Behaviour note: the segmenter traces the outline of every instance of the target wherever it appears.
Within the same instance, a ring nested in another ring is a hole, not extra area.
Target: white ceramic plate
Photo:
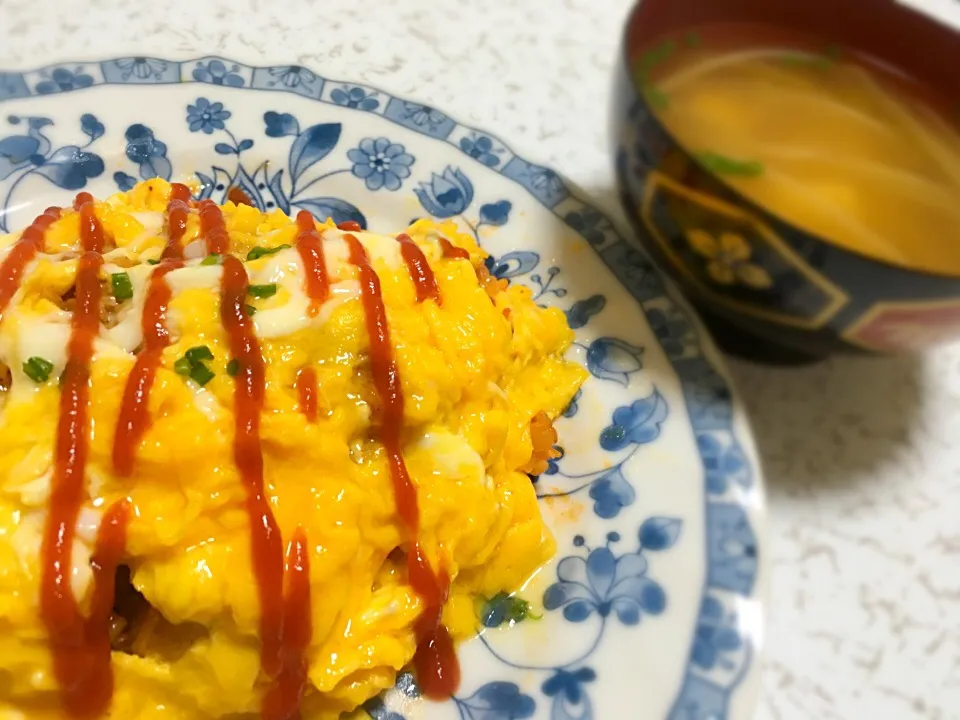
[[[20,229],[47,205],[67,203],[80,188],[101,197],[157,174],[167,179],[201,178],[205,196],[221,201],[230,185],[238,185],[262,208],[309,209],[321,219],[356,220],[379,231],[399,230],[417,216],[453,218],[491,253],[491,272],[532,289],[539,302],[563,308],[578,336],[573,355],[590,369],[591,377],[558,425],[564,456],[536,481],[544,512],[558,539],[559,554],[523,591],[543,617],[511,625],[505,603],[489,605],[480,619],[487,629],[462,649],[463,683],[456,697],[443,705],[422,703],[410,674],[402,674],[397,689],[365,707],[375,720],[418,718],[596,720],[619,718],[687,720],[740,720],[752,714],[763,622],[764,507],[761,479],[749,430],[722,374],[717,353],[685,306],[677,302],[645,259],[555,171],[524,160],[491,133],[462,125],[438,109],[390,96],[378,89],[325,79],[302,67],[257,68],[210,56],[185,63],[137,57],[57,66],[24,73],[0,73],[0,229]]]

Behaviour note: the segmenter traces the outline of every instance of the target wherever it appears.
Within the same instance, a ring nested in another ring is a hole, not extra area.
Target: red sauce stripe
[[[186,230],[190,209],[190,203],[191,194],[190,190],[186,185],[173,182],[167,208],[168,240],[161,256],[165,259],[182,259],[182,250],[181,241]]]
[[[440,236],[439,241],[443,253],[443,257],[449,259],[470,259],[469,253],[464,249],[454,245],[447,239]]]
[[[439,291],[435,277],[424,254],[408,234],[400,234],[397,239],[401,246],[401,254],[407,266],[416,288],[418,302],[422,302],[429,298],[439,302]]]
[[[103,253],[104,239],[103,228],[95,213],[93,197],[89,193],[83,192],[77,195],[73,204],[80,216],[80,231],[81,243],[84,250],[99,253]]]
[[[225,254],[229,248],[229,239],[221,209],[212,201],[207,199],[200,202],[199,207],[201,230],[201,236],[205,239],[208,253],[213,254]]]
[[[40,614],[47,629],[53,657],[54,672],[60,686],[62,704],[69,715],[88,716],[102,712],[109,703],[112,686],[107,623],[93,627],[81,612],[70,585],[76,524],[85,494],[84,479],[89,447],[89,422],[90,364],[98,331],[101,290],[99,273],[103,260],[98,250],[103,246],[102,228],[93,213],[92,197],[82,192],[74,203],[81,213],[81,236],[86,252],[79,258],[75,289],[76,298],[66,366],[63,372],[49,507],[42,542]],[[104,576],[109,563],[104,562]],[[112,571],[109,580],[112,588]]]
[[[114,469],[119,475],[128,476],[132,473],[137,446],[149,425],[148,409],[150,392],[164,349],[169,343],[169,334],[165,326],[165,316],[172,294],[164,275],[182,266],[182,250],[180,243],[186,228],[189,211],[190,189],[185,185],[173,183],[167,209],[168,241],[163,252],[164,261],[152,273],[144,303],[141,325],[143,337],[143,347],[126,382],[112,453]]]
[[[297,237],[296,244],[305,272],[305,289],[308,296],[315,304],[324,303],[329,298],[329,281],[325,261],[322,238],[316,229],[316,225],[313,216],[309,211],[301,210],[298,214],[296,220],[299,232]]]
[[[125,552],[128,526],[133,510],[127,501],[123,500],[109,506],[100,522],[91,561],[93,591],[89,614],[83,623],[87,648],[71,671],[77,673],[64,702],[65,707],[70,714],[80,717],[94,717],[103,713],[108,707],[112,698],[114,682],[110,658],[110,618],[114,605],[116,572]]]
[[[261,710],[261,720],[291,720],[299,717],[299,707],[308,681],[306,655],[312,635],[311,594],[309,570],[309,547],[305,531],[298,527],[294,533],[290,544],[286,567],[288,582],[283,614],[282,662],[281,669],[273,685],[265,696]]]
[[[247,507],[252,529],[253,566],[257,580],[261,609],[262,666],[270,677],[276,676],[280,664],[283,558],[280,532],[264,493],[262,452],[259,431],[264,395],[265,373],[264,363],[251,321],[245,310],[248,279],[242,263],[232,255],[224,258],[221,296],[221,317],[227,333],[232,355],[239,362],[235,381],[235,423],[234,458],[247,492]]]
[[[79,211],[82,206],[94,202],[93,196],[88,192],[80,192],[74,197],[73,208],[75,211]]]
[[[425,606],[414,627],[417,645],[413,663],[424,696],[436,700],[444,700],[453,696],[460,684],[460,667],[453,640],[448,630],[442,623],[443,608],[449,593],[450,580],[447,572],[432,573],[419,543],[416,543],[414,550],[408,557],[408,572],[417,567],[424,576],[423,584],[427,582],[427,572],[431,575],[434,598],[413,586],[423,598]]]
[[[298,394],[300,412],[311,422],[316,422],[318,415],[318,383],[316,371],[311,367],[304,367],[298,373],[295,383]]]
[[[129,477],[133,470],[136,450],[149,424],[148,410],[150,393],[164,350],[169,344],[169,334],[165,324],[166,311],[172,296],[172,292],[165,278],[166,274],[184,265],[180,260],[165,260],[155,268],[151,276],[146,295],[141,320],[143,346],[126,381],[112,452],[113,466],[118,475]]]
[[[236,186],[232,186],[227,193],[227,200],[237,205],[241,205],[254,206],[254,203],[246,192]]]
[[[4,312],[11,299],[19,288],[26,267],[44,247],[44,237],[47,230],[60,216],[61,210],[55,207],[50,207],[37,217],[23,232],[18,240],[12,247],[0,266],[0,316]]]
[[[291,714],[268,715],[275,708],[296,708],[307,675],[294,670],[306,662],[302,655],[311,638],[304,639],[287,626],[291,624],[309,627],[309,578],[295,582],[307,582],[306,599],[285,604],[283,594],[284,558],[280,531],[264,492],[263,458],[260,437],[260,419],[265,393],[265,366],[252,322],[245,310],[248,280],[243,264],[236,257],[224,256],[221,295],[221,318],[226,330],[232,356],[239,363],[235,379],[235,420],[234,459],[246,490],[246,504],[251,527],[252,564],[256,579],[260,606],[261,667],[267,676],[274,680],[274,685],[264,698],[263,718],[286,720]],[[298,541],[297,547],[306,548],[305,541]],[[300,679],[295,682],[290,679],[292,673]]]
[[[365,322],[370,344],[370,358],[373,378],[377,393],[383,405],[381,412],[381,440],[398,444],[404,411],[404,400],[398,371],[392,349],[390,334],[379,278],[373,268],[362,244],[354,235],[346,234],[343,238],[348,247],[350,263],[358,269],[361,295],[365,313]],[[412,511],[404,514],[402,519],[410,525],[419,522],[415,499]]]
[[[421,689],[425,696],[438,699],[452,696],[459,683],[459,666],[450,635],[441,622],[443,606],[449,592],[449,579],[446,573],[437,574],[431,568],[419,540],[419,514],[417,493],[402,456],[401,441],[404,401],[398,370],[392,348],[388,323],[379,280],[360,241],[348,233],[344,238],[348,245],[350,262],[358,269],[366,327],[370,344],[370,359],[374,385],[381,403],[380,420],[380,439],[387,453],[398,512],[412,539],[412,546],[407,556],[409,581],[423,601],[424,609],[415,625],[417,647],[414,662]]]
[[[346,232],[359,232],[363,229],[359,222],[353,221],[345,221],[338,224],[337,227],[340,230]]]
[[[163,252],[164,261],[152,272],[146,295],[141,320],[144,347],[138,355],[126,383],[112,449],[112,460],[115,471],[122,476],[128,476],[132,473],[137,446],[149,425],[148,409],[150,392],[161,360],[163,350],[169,343],[169,334],[165,325],[165,314],[173,293],[164,277],[170,272],[183,266],[180,241],[186,229],[189,212],[190,189],[185,185],[173,182],[167,208],[168,241]]]

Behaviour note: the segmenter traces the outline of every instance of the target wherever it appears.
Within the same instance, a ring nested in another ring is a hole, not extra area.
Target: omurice
[[[528,289],[491,278],[484,265],[485,251],[454,225],[422,220],[395,236],[247,206],[194,200],[188,186],[154,179],[100,201],[82,192],[69,207],[48,209],[23,230],[0,239],[0,718],[94,718],[160,720],[337,718],[393,684],[399,670],[412,666],[426,696],[451,694],[458,680],[455,644],[477,632],[476,601],[518,590],[555,551],[529,476],[541,473],[555,454],[553,423],[584,380],[585,370],[563,357],[573,338],[562,311],[537,307]]]

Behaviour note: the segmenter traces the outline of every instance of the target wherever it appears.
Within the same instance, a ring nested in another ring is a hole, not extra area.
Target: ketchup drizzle
[[[346,232],[359,232],[363,230],[359,222],[353,221],[345,221],[338,224],[337,227],[340,230]]]
[[[292,536],[286,566],[288,584],[283,612],[281,654],[281,667],[273,685],[265,696],[261,710],[261,720],[299,720],[299,706],[306,688],[308,667],[305,656],[312,637],[312,623],[309,576],[309,548],[305,531],[299,526]]]
[[[329,281],[326,268],[322,238],[317,231],[313,216],[309,211],[301,210],[298,214],[296,220],[299,232],[295,243],[305,269],[305,286],[306,292],[311,301],[311,314],[316,314],[319,305],[327,300],[329,296]]]
[[[260,418],[264,397],[265,370],[261,352],[253,331],[252,322],[244,309],[248,279],[241,262],[230,255],[224,259],[221,295],[221,318],[227,332],[232,355],[238,362],[238,371],[235,377],[235,421],[234,458],[247,492],[247,509],[251,522],[254,571],[256,575],[261,609],[261,661],[264,671],[273,678],[279,671],[282,634],[282,601],[283,555],[279,529],[264,493],[263,478],[263,463],[259,432]]]
[[[123,500],[111,505],[102,516],[90,561],[92,572],[92,595],[89,615],[84,618],[72,597],[72,609],[63,604],[63,634],[51,636],[55,672],[60,686],[61,704],[68,715],[80,718],[94,718],[105,712],[109,706],[113,695],[113,676],[110,658],[109,621],[115,598],[115,575],[126,546],[127,528],[132,511],[127,501]]]
[[[207,199],[200,202],[199,207],[201,237],[205,238],[208,254],[225,254],[229,247],[229,238],[221,210],[212,200]]]
[[[183,266],[180,240],[185,230],[189,208],[190,191],[184,184],[174,183],[172,187],[167,209],[169,239],[163,253],[164,260],[152,272],[145,299],[141,321],[143,346],[126,381],[112,452],[113,466],[118,475],[129,477],[133,471],[136,449],[149,425],[148,409],[150,393],[163,352],[169,343],[169,334],[165,325],[166,310],[173,294],[165,278],[168,273]]]
[[[181,183],[173,183],[167,208],[168,228],[168,240],[162,254],[162,259],[182,259],[182,253],[181,240],[186,230],[190,207],[189,203],[191,195],[189,188]]]
[[[295,384],[298,393],[300,410],[305,416],[309,422],[316,422],[318,415],[318,383],[316,371],[311,367],[304,367],[298,373]]]
[[[422,302],[429,298],[439,302],[439,291],[435,277],[424,254],[408,234],[400,234],[397,239],[401,246],[401,254],[407,266],[416,288],[418,302]]]
[[[94,212],[93,200],[89,193],[80,193],[74,203],[80,215],[80,234],[84,252],[78,263],[75,292],[76,299],[66,365],[63,373],[49,509],[45,524],[41,552],[40,613],[47,630],[64,711],[73,716],[88,717],[102,713],[109,704],[112,692],[108,619],[113,600],[115,568],[123,552],[129,507],[124,503],[114,506],[105,514],[99,531],[95,555],[93,611],[88,618],[83,617],[71,586],[73,544],[79,512],[84,499],[84,477],[88,453],[89,422],[88,417],[90,370],[94,342],[99,330],[99,312],[101,293],[99,271],[102,264],[103,229]]]
[[[449,259],[470,259],[469,253],[464,249],[454,245],[447,239],[443,237],[439,237],[439,243],[442,249],[443,257]]]
[[[237,186],[232,186],[227,193],[227,200],[234,203],[236,205],[243,205],[254,206],[253,202],[247,193]]]
[[[44,249],[44,236],[46,231],[60,216],[61,210],[56,207],[50,207],[35,219],[32,224],[25,229],[18,240],[13,246],[0,266],[0,316],[4,311],[19,287],[24,270],[37,254]]]
[[[358,269],[367,330],[370,343],[370,360],[375,388],[381,402],[379,437],[387,452],[398,512],[414,543],[407,556],[410,583],[423,601],[424,609],[414,625],[418,647],[413,661],[424,696],[439,699],[451,697],[459,683],[460,671],[451,636],[442,623],[442,613],[449,591],[449,577],[445,571],[435,573],[431,568],[419,540],[419,514],[417,494],[402,457],[401,441],[404,401],[396,360],[393,355],[388,324],[379,280],[360,241],[348,233],[343,238],[348,245],[350,262]]]
[[[104,244],[104,236],[102,226],[94,211],[94,200],[91,194],[86,192],[80,192],[74,200],[74,207],[80,215],[80,232],[82,248],[87,252],[102,253]]]
[[[118,475],[129,477],[133,470],[135,455],[138,445],[149,425],[148,409],[150,392],[160,363],[163,351],[169,344],[169,333],[165,325],[166,310],[173,294],[164,276],[184,265],[181,260],[164,260],[152,273],[145,298],[141,323],[143,346],[126,381],[112,452],[113,466]]]
[[[264,698],[262,713],[263,720],[287,720],[295,716],[306,678],[304,653],[310,641],[310,592],[306,540],[301,530],[295,535],[293,559],[290,564],[290,590],[288,602],[283,597],[284,556],[280,531],[264,492],[263,459],[260,438],[260,416],[265,396],[265,372],[264,363],[251,320],[245,310],[248,280],[243,264],[235,257],[227,254],[222,263],[221,318],[227,333],[232,357],[238,361],[238,371],[235,377],[235,420],[234,459],[246,489],[246,503],[251,529],[252,560],[260,604],[261,669],[274,683]],[[204,210],[210,215],[220,209],[211,204],[213,210]],[[218,225],[212,217],[207,220],[211,227]]]

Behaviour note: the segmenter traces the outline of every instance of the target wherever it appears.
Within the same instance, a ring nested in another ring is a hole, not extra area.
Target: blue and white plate
[[[457,697],[442,705],[423,704],[408,673],[395,690],[365,706],[375,720],[424,718],[472,720],[609,720],[613,719],[738,720],[750,717],[758,679],[763,613],[765,541],[762,482],[749,429],[723,375],[718,354],[690,312],[617,229],[555,171],[528,161],[491,133],[463,125],[440,110],[353,83],[329,80],[301,67],[253,67],[222,58],[210,57],[185,62],[133,57],[0,74],[0,231],[21,228],[48,204],[65,203],[81,188],[102,197],[148,177],[201,179],[204,195],[221,202],[231,185],[238,185],[263,209],[303,210],[391,232],[424,215],[454,219],[490,252],[492,274],[530,287],[539,302],[564,309],[578,337],[573,353],[592,375],[558,424],[563,454],[536,483],[544,512],[558,539],[559,554],[522,592],[543,617],[513,624],[509,600],[498,599],[482,613],[483,634],[462,648],[463,681]]]

